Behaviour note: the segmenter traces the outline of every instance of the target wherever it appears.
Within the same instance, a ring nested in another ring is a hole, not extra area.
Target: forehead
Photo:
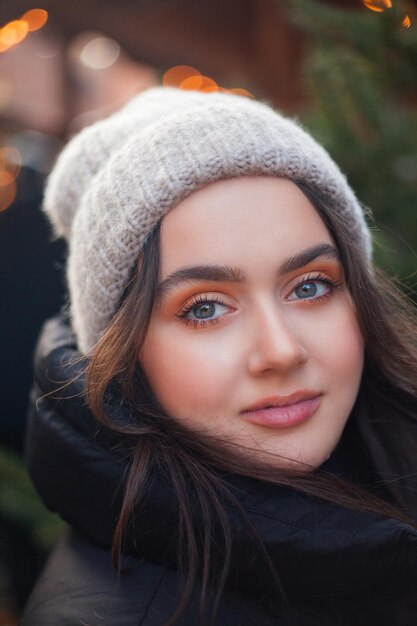
[[[334,243],[323,221],[311,203],[294,183],[286,179],[269,177],[243,177],[214,182],[191,194],[167,214],[161,223],[161,278],[180,267],[201,264],[223,263],[246,268],[256,265],[273,263],[275,267],[277,262],[300,251],[321,243]]]

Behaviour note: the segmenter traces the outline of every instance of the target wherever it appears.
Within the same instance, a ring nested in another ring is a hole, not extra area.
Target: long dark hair
[[[135,269],[119,309],[91,357],[87,371],[87,397],[94,416],[108,427],[134,439],[129,473],[126,479],[124,499],[114,536],[113,557],[116,566],[120,568],[124,534],[156,464],[170,481],[178,503],[178,567],[184,574],[183,593],[176,611],[166,624],[173,624],[187,604],[197,575],[201,579],[200,623],[206,623],[207,594],[214,575],[217,591],[208,622],[213,622],[231,564],[232,554],[231,527],[225,504],[231,504],[245,519],[245,513],[224,479],[224,473],[232,473],[266,481],[354,509],[366,510],[383,516],[396,518],[414,525],[417,515],[416,477],[417,473],[417,363],[416,326],[413,308],[395,285],[378,270],[371,270],[360,261],[362,257],[343,217],[315,191],[303,182],[294,181],[319,212],[340,252],[347,285],[352,297],[365,343],[365,365],[361,389],[354,410],[358,416],[357,423],[361,444],[370,456],[374,473],[372,484],[359,484],[321,472],[272,468],[267,462],[255,461],[243,450],[211,436],[191,432],[165,415],[153,395],[137,361],[138,351],[145,338],[151,317],[159,270],[159,227],[154,231],[143,252],[140,268]],[[135,417],[135,423],[122,427],[106,413],[105,400],[109,388],[116,389]],[[261,549],[274,577],[278,592],[282,592],[280,581],[259,538]],[[215,545],[221,533],[221,567],[215,568]],[[196,513],[205,521],[197,530]],[[194,494],[190,502],[190,488]]]

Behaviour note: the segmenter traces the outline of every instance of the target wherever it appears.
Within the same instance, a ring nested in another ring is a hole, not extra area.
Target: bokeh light
[[[116,62],[120,54],[120,45],[113,39],[106,37],[95,37],[86,43],[80,53],[80,61],[90,69],[99,70],[108,68]]]
[[[382,12],[386,10],[387,9],[392,8],[392,4],[391,0],[362,0],[364,5],[365,6],[369,9],[376,12]]]
[[[7,51],[24,40],[29,32],[38,30],[44,26],[48,18],[48,12],[42,9],[32,9],[24,14],[21,19],[9,21],[4,27],[0,28],[0,53]]]
[[[237,95],[244,96],[252,98],[256,98],[255,97],[251,92],[246,89],[242,88],[231,88],[233,89],[229,89],[228,92]]]
[[[37,9],[32,9],[28,11],[23,15],[21,19],[27,22],[29,32],[32,32],[38,30],[43,27],[46,23],[48,19],[48,13],[46,10],[35,8]]]
[[[174,87],[186,90],[197,90],[206,93],[220,92],[221,93],[227,93],[254,98],[256,97],[245,88],[235,88],[227,89],[219,85],[215,80],[208,76],[203,75],[199,70],[192,66],[186,65],[179,65],[171,68],[164,73],[162,81],[163,86],[168,87]]]
[[[12,147],[4,147],[0,149],[0,180],[6,181],[6,184],[16,179],[20,172],[22,165],[22,159],[20,154],[18,150]],[[0,187],[2,184],[0,181]]]
[[[21,42],[27,35],[29,30],[28,27],[28,23],[24,20],[15,20],[8,23],[2,28],[0,30],[0,44],[5,50]]]
[[[13,202],[16,196],[17,188],[15,179],[8,184],[0,187],[0,212],[5,211]]]
[[[13,202],[16,196],[17,188],[16,179],[20,172],[22,164],[22,159],[20,153],[14,147],[4,147],[0,149],[0,212],[6,210]]]
[[[182,81],[179,86],[181,89],[188,90],[198,90],[203,91],[210,90],[208,91],[218,90],[219,88],[216,82],[212,78],[201,75],[197,75],[191,76]]]
[[[401,26],[407,29],[410,28],[411,24],[411,20],[409,16],[407,14],[402,21]]]
[[[178,65],[171,68],[165,72],[163,76],[162,81],[163,86],[168,87],[178,87],[186,80],[193,77],[200,76],[201,72],[194,67],[187,65]]]
[[[0,78],[0,111],[9,105],[13,97],[13,86],[11,81],[5,78]]]
[[[204,87],[204,88],[200,90],[205,93],[213,93],[215,92],[226,93],[228,90],[216,84],[214,86],[210,86]]]

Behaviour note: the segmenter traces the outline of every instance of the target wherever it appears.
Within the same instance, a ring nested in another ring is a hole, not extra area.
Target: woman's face
[[[159,287],[147,337],[138,357],[152,390],[167,413],[191,429],[210,434],[251,449],[257,455],[278,466],[294,466],[300,462],[316,468],[326,460],[338,442],[357,396],[363,365],[363,342],[335,244],[316,210],[294,183],[284,179],[261,177],[246,177],[213,183],[189,196],[164,218],[161,227],[161,249]]]

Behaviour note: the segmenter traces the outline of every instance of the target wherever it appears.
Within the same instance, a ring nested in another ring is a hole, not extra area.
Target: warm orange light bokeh
[[[176,87],[185,90],[197,90],[206,93],[220,92],[221,93],[229,93],[254,98],[255,96],[245,88],[237,88],[227,89],[217,84],[215,80],[208,76],[202,75],[200,71],[192,66],[184,65],[179,66],[175,66],[166,71],[163,77],[162,82],[163,86],[170,87]]]
[[[8,50],[22,41],[23,41],[29,32],[38,30],[44,26],[48,18],[48,12],[42,9],[32,9],[24,14],[21,19],[11,21],[2,28],[0,28],[0,53]]]
[[[0,171],[0,187],[4,187],[10,185],[14,180],[15,179],[11,173],[7,171]]]
[[[213,80],[207,77],[203,77],[203,80],[204,79],[200,88],[200,91],[207,93],[217,92],[221,91],[221,87]]]
[[[188,90],[197,90],[204,91],[208,90],[212,91],[214,90],[218,90],[218,85],[214,80],[206,76],[198,75],[196,76],[192,76],[182,81],[179,86],[181,89]]]
[[[403,20],[401,24],[401,26],[407,29],[410,28],[411,24],[410,16],[406,15]]]
[[[5,210],[10,207],[14,200],[16,196],[17,186],[14,180],[9,184],[4,186],[0,186],[0,212]]]
[[[198,90],[202,86],[203,80],[203,76],[201,75],[192,75],[194,76],[190,76],[185,79],[178,85],[180,89],[191,90]]]
[[[228,91],[227,90],[215,84],[215,85],[204,87],[204,88],[200,90],[205,93],[211,93],[216,92],[225,93]]]
[[[21,19],[28,23],[28,28],[29,32],[32,32],[38,30],[44,26],[48,19],[48,11],[41,9],[31,9],[24,14]]]
[[[28,25],[26,21],[22,20],[15,20],[8,23],[2,28],[0,30],[0,45],[2,50],[7,49],[19,43],[27,36],[28,30]]]
[[[16,196],[17,188],[16,179],[20,172],[22,163],[21,156],[19,152],[14,147],[5,147],[0,149],[0,212],[6,210],[13,202]]]
[[[237,95],[245,96],[248,97],[253,98],[255,97],[252,93],[247,90],[243,88],[233,88],[228,90],[230,94],[231,93]]]
[[[391,0],[362,0],[364,5],[365,6],[369,9],[376,12],[382,12],[386,10],[387,9],[392,8],[392,4]]]
[[[179,87],[183,81],[189,78],[201,75],[201,72],[197,69],[191,66],[185,65],[179,65],[171,68],[165,72],[163,76],[162,81],[163,86],[168,87]]]
[[[8,185],[16,179],[20,172],[22,164],[21,154],[13,147],[5,147],[0,149],[0,187]]]

